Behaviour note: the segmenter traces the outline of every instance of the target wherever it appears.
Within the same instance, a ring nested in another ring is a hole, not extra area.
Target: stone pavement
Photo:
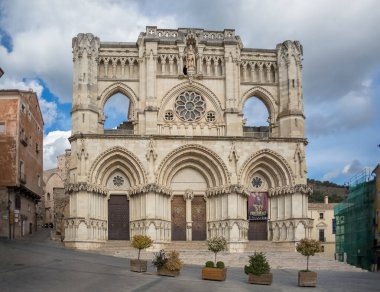
[[[93,292],[100,291],[179,291],[183,292],[194,291],[304,291],[379,291],[380,285],[380,274],[367,272],[344,272],[333,270],[319,270],[317,288],[301,288],[297,286],[297,270],[291,269],[273,269],[273,284],[269,286],[259,286],[247,284],[247,277],[244,273],[242,267],[228,267],[227,280],[223,282],[206,281],[201,279],[201,266],[186,264],[179,277],[173,278],[157,276],[154,267],[149,264],[147,273],[140,274],[129,271],[129,260],[125,258],[103,255],[92,252],[87,252],[65,249],[60,242],[49,241],[48,231],[44,231],[46,236],[40,236],[38,240],[30,239],[14,241],[0,240],[0,292],[37,291],[56,292],[67,291],[80,292],[89,291]]]

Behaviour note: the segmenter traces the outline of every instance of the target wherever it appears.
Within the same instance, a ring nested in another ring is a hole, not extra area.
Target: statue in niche
[[[194,71],[195,67],[195,55],[194,50],[191,44],[188,49],[186,58],[187,64],[187,70],[189,71],[193,69]]]

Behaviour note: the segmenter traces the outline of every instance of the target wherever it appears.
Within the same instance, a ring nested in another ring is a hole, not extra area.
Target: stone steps
[[[298,270],[306,268],[306,258],[295,251],[294,243],[279,243],[263,241],[248,242],[246,251],[242,253],[236,253],[222,252],[217,255],[217,261],[223,261],[227,266],[234,267],[243,267],[248,263],[249,255],[252,255],[254,251],[260,251],[264,252],[272,269],[293,269]],[[189,264],[204,265],[205,261],[214,260],[214,254],[207,250],[207,245],[205,241],[193,242],[174,242],[166,244],[164,250],[177,250],[185,264]],[[130,241],[108,241],[105,246],[98,249],[94,252],[107,255],[126,258],[136,258],[138,251],[130,246]],[[317,270],[352,271],[364,271],[360,269],[341,262],[326,258],[322,255],[318,254],[310,258],[309,265],[310,269]],[[154,249],[150,249],[141,251],[141,259],[152,260],[154,256]]]

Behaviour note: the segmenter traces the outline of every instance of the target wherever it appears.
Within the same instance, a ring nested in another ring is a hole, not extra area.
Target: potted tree
[[[296,248],[297,252],[301,253],[302,255],[306,256],[307,260],[307,265],[306,270],[303,270],[299,271],[298,276],[298,285],[304,287],[316,287],[317,277],[317,273],[309,270],[309,258],[310,256],[314,256],[316,252],[317,253],[320,252],[320,245],[319,241],[312,239],[304,238],[297,244]]]
[[[174,251],[169,251],[167,255],[164,250],[160,250],[159,252],[154,254],[156,256],[155,257],[152,262],[153,264],[157,269],[157,273],[158,275],[167,276],[172,276],[170,277],[178,276],[183,265],[183,261],[179,258],[179,254],[177,251],[173,250]]]
[[[131,259],[130,262],[130,270],[136,272],[146,272],[147,270],[147,261],[145,260],[140,260],[140,254],[142,249],[145,249],[150,247],[153,243],[152,239],[149,236],[145,235],[134,235],[131,244],[134,248],[138,249],[138,258],[136,259]]]
[[[270,274],[270,266],[263,252],[254,252],[254,254],[250,256],[249,257],[249,265],[245,265],[244,269],[245,273],[249,276],[248,279],[248,283],[253,284],[266,285],[270,285],[272,284],[273,276],[271,272]]]
[[[220,236],[216,236],[211,238],[207,241],[208,245],[208,250],[213,251],[215,256],[214,258],[214,262],[210,261],[206,262],[205,266],[202,270],[202,279],[207,280],[211,280],[224,281],[226,278],[226,273],[227,271],[223,262],[221,261],[217,261],[217,255],[218,253],[227,249],[227,243],[224,237]]]

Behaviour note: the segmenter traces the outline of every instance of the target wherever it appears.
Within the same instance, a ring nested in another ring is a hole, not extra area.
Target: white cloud
[[[44,143],[43,141],[44,147],[43,151],[44,157],[44,170],[53,168],[57,167],[57,156],[63,154],[64,154],[65,150],[70,148],[70,144],[68,140],[71,134],[71,131],[52,131],[47,134],[44,138]]]
[[[70,102],[72,92],[72,51],[71,46],[72,38],[81,32],[90,32],[100,37],[101,41],[136,41],[140,31],[145,31],[145,26],[152,23],[166,27],[176,25],[176,21],[171,17],[164,16],[154,17],[146,17],[133,1],[128,3],[115,1],[86,0],[78,1],[71,0],[63,1],[51,0],[48,4],[42,0],[29,1],[17,0],[2,2],[0,26],[9,32],[13,41],[13,51],[9,53],[1,45],[0,54],[1,65],[7,75],[16,80],[21,80],[25,77],[30,78],[38,77],[44,80],[51,91],[59,98],[60,102]]]
[[[364,169],[364,168],[358,160],[353,160],[353,161],[346,165],[345,166],[343,169],[342,173],[347,174],[353,175],[356,174]]]

